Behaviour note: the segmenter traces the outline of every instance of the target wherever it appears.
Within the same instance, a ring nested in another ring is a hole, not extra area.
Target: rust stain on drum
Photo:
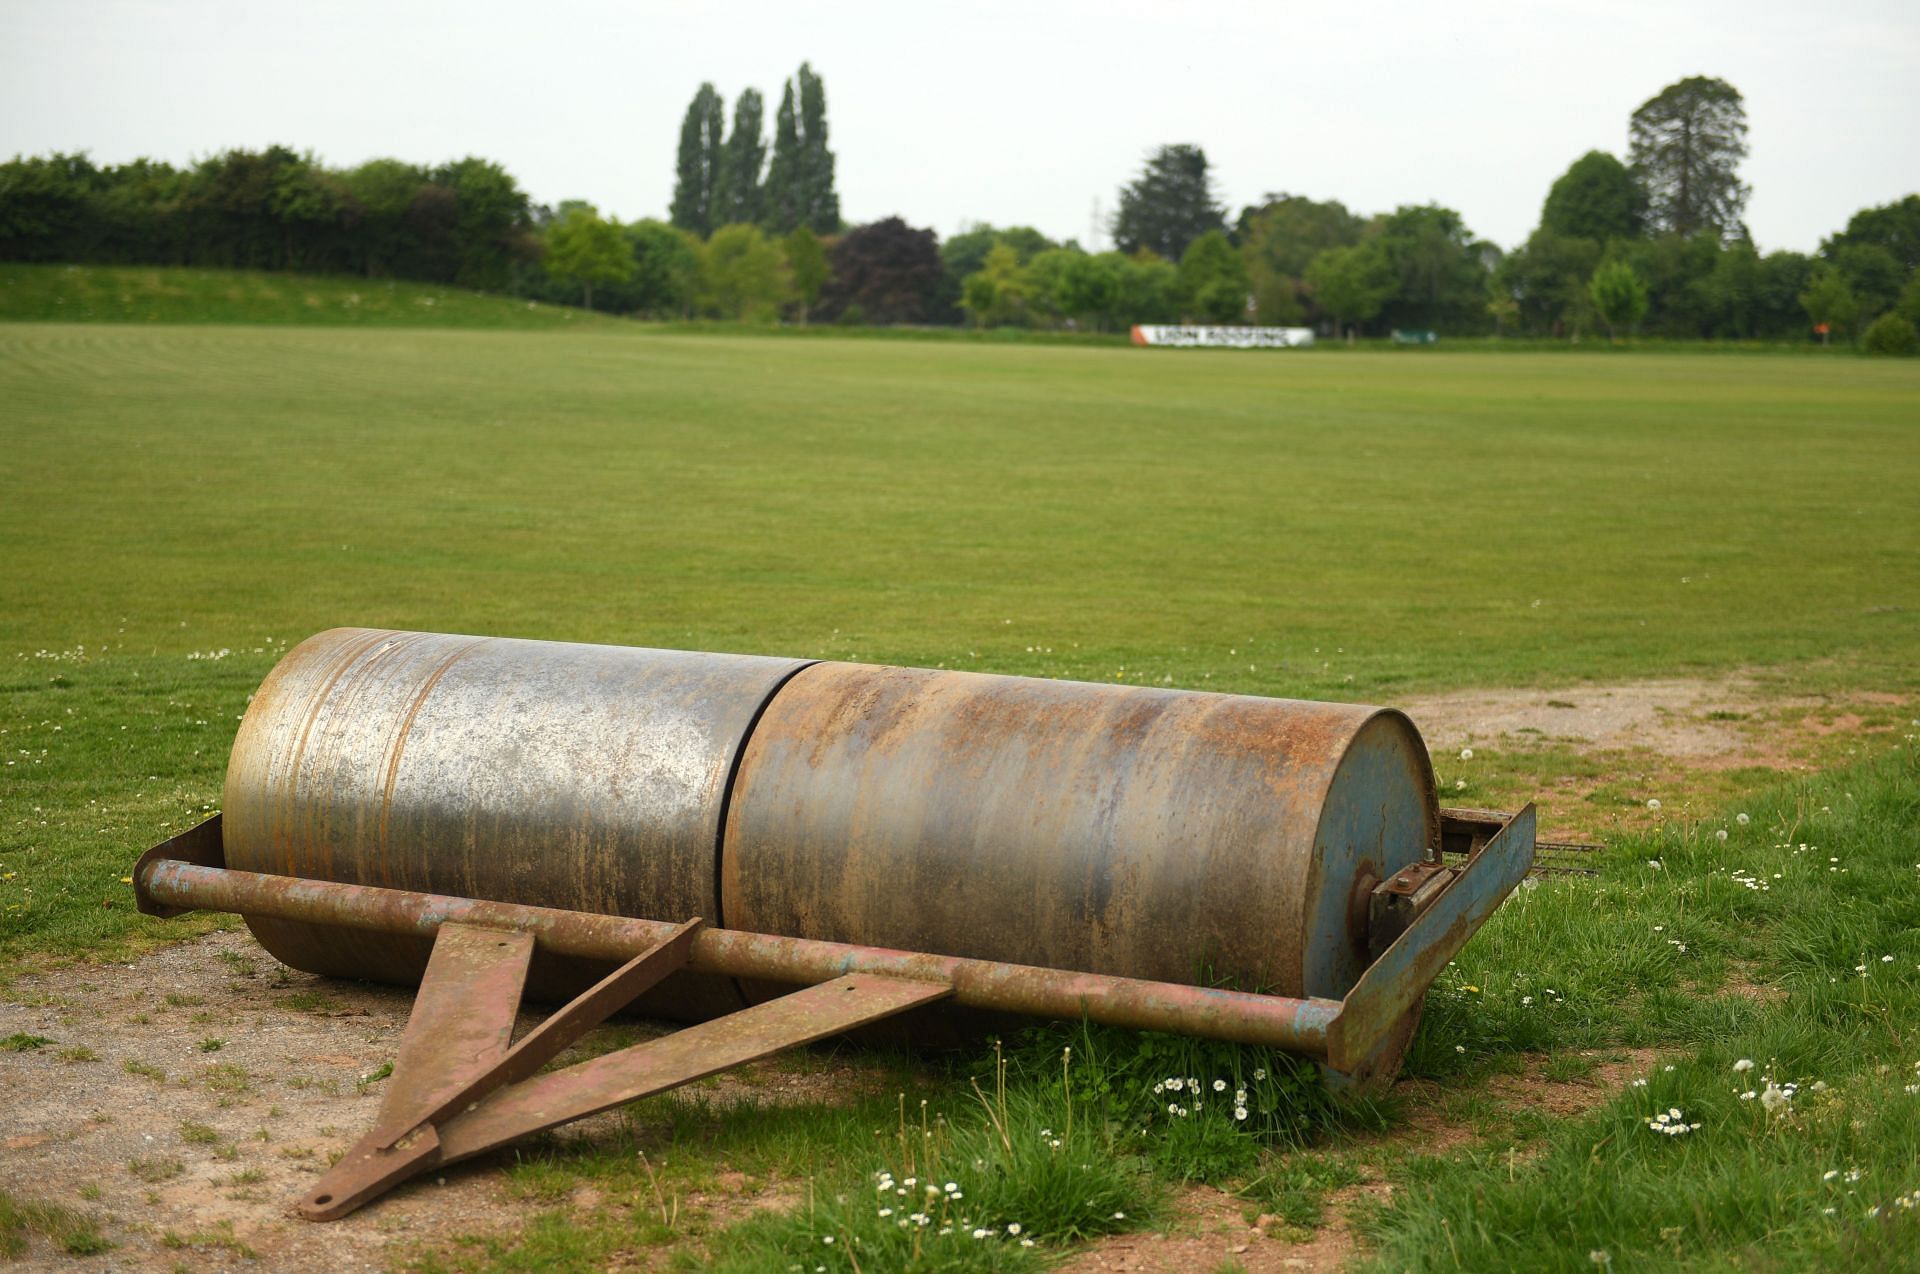
[[[1313,919],[1321,807],[1356,735],[1379,716],[1377,709],[923,670],[822,663],[798,675],[775,697],[748,740],[733,793],[721,861],[722,907],[731,927],[1165,981],[1231,980],[1235,985],[1301,995]],[[1426,851],[1431,784],[1396,800],[1414,811],[1384,834],[1407,841],[1397,854],[1408,862]],[[1416,732],[1391,722],[1381,730],[1408,753],[1422,751]]]

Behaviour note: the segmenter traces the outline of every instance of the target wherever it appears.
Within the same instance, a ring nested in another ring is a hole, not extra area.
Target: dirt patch
[[[1731,967],[1725,980],[1719,987],[1707,989],[1706,994],[1729,994],[1768,1005],[1784,1002],[1788,997],[1788,991],[1780,986],[1755,980],[1753,966],[1738,962]]]
[[[1585,1050],[1576,1055],[1592,1062],[1589,1070],[1573,1079],[1548,1078],[1548,1058],[1529,1055],[1518,1073],[1493,1073],[1473,1088],[1475,1095],[1491,1096],[1506,1106],[1531,1108],[1562,1118],[1578,1117],[1614,1098],[1636,1079],[1648,1076],[1662,1063],[1664,1053],[1648,1049]],[[1403,1099],[1404,1120],[1391,1129],[1362,1140],[1362,1144],[1393,1147],[1399,1153],[1444,1156],[1469,1148],[1483,1139],[1486,1129],[1480,1121],[1456,1119],[1449,1112],[1450,1100],[1462,1091],[1428,1080],[1403,1080],[1395,1087],[1395,1095]]]
[[[1245,1202],[1213,1188],[1190,1188],[1175,1199],[1173,1219],[1159,1231],[1116,1235],[1087,1244],[1056,1268],[1066,1274],[1105,1274],[1122,1271],[1152,1271],[1170,1274],[1212,1274],[1230,1261],[1253,1274],[1273,1272],[1330,1272],[1342,1269],[1355,1252],[1355,1240],[1345,1221],[1346,1208],[1358,1197],[1392,1190],[1386,1185],[1347,1187],[1328,1196],[1328,1221],[1303,1242],[1269,1216],[1248,1223]]]
[[[1646,1077],[1662,1063],[1663,1054],[1656,1050],[1635,1049],[1600,1053],[1585,1050],[1577,1055],[1585,1059],[1602,1058],[1583,1077],[1561,1080],[1548,1078],[1544,1059],[1528,1058],[1524,1071],[1517,1075],[1501,1074],[1489,1078],[1485,1091],[1507,1105],[1531,1107],[1561,1118],[1576,1118],[1615,1098],[1635,1079]]]
[[[1769,697],[1757,681],[1747,676],[1712,680],[1669,679],[1527,691],[1474,690],[1413,699],[1402,704],[1436,752],[1497,740],[1526,739],[1577,743],[1587,750],[1648,748],[1664,756],[1692,760],[1731,758],[1754,752],[1746,724],[1764,709],[1819,706],[1821,699]]]
[[[1833,695],[1793,693],[1757,672],[1712,679],[1670,679],[1537,690],[1478,690],[1415,698],[1401,704],[1423,732],[1442,780],[1442,795],[1461,803],[1508,809],[1528,799],[1538,802],[1545,839],[1589,842],[1677,817],[1695,818],[1782,773],[1805,772],[1845,762],[1903,727],[1913,697],[1885,691],[1852,690]]]
[[[478,1159],[401,1188],[374,1206],[325,1225],[295,1220],[285,1210],[373,1119],[381,1089],[371,1078],[397,1051],[412,1002],[407,991],[325,980],[283,970],[243,932],[224,932],[160,950],[132,965],[77,965],[18,980],[0,999],[0,1038],[19,1032],[50,1041],[27,1051],[2,1054],[7,1096],[0,1118],[0,1187],[25,1200],[55,1203],[95,1215],[118,1247],[107,1261],[117,1271],[249,1264],[245,1252],[258,1256],[253,1268],[337,1270],[387,1268],[392,1246],[435,1246],[455,1235],[509,1231],[528,1206],[511,1195],[498,1170],[504,1155]],[[702,1084],[696,1091],[714,1102],[747,1096],[764,1103],[835,1100],[862,1086],[853,1068],[801,1054],[803,1065],[777,1058]],[[723,1172],[710,1189],[682,1204],[717,1222],[798,1199],[791,1182],[743,1195],[745,1178]],[[70,1267],[37,1238],[21,1268]],[[612,1132],[620,1118],[610,1114],[569,1126],[569,1138]],[[585,1190],[572,1203],[588,1211],[597,1204]]]

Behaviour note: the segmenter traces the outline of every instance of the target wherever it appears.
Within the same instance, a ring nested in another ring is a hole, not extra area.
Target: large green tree
[[[825,250],[819,238],[809,226],[799,226],[784,238],[782,245],[786,255],[800,324],[805,327],[811,310],[831,274]]]
[[[1833,266],[1845,280],[1860,306],[1858,330],[1874,317],[1893,307],[1909,274],[1888,249],[1877,243],[1854,241],[1840,244],[1829,254]]]
[[[1184,306],[1198,321],[1220,324],[1245,322],[1250,283],[1245,261],[1221,229],[1213,229],[1195,238],[1181,257],[1178,269],[1178,281]]]
[[[1588,289],[1595,308],[1608,327],[1610,343],[1624,329],[1630,334],[1648,311],[1650,292],[1629,263],[1617,260],[1600,267],[1591,279]]]
[[[1298,325],[1314,317],[1313,295],[1301,286],[1307,269],[1314,258],[1331,247],[1350,246],[1359,241],[1366,222],[1337,201],[1321,201],[1280,193],[1242,211],[1236,229],[1246,259],[1259,320],[1265,324]]]
[[[1355,246],[1336,246],[1319,253],[1308,266],[1304,278],[1320,308],[1332,319],[1337,336],[1344,326],[1350,341],[1355,327],[1372,320],[1395,290],[1398,281],[1394,267],[1381,241],[1374,239]]]
[[[1205,151],[1196,145],[1177,144],[1161,146],[1148,160],[1140,175],[1121,190],[1112,229],[1118,249],[1129,254],[1144,247],[1169,260],[1180,260],[1192,242],[1208,232],[1223,229],[1223,211],[1214,198]]]
[[[703,298],[707,307],[719,316],[738,320],[771,321],[791,292],[785,254],[757,225],[733,224],[716,229],[705,247]]]
[[[1783,249],[1762,257],[1755,285],[1754,301],[1757,333],[1763,336],[1788,339],[1805,337],[1806,317],[1798,299],[1811,281],[1815,261],[1804,254]]]
[[[1645,195],[1649,220],[1655,229],[1685,237],[1709,230],[1725,238],[1738,234],[1749,189],[1738,179],[1738,164],[1747,156],[1747,125],[1742,96],[1731,84],[1716,78],[1695,76],[1670,85],[1634,111],[1630,124],[1630,165]]]
[[[1542,335],[1568,335],[1577,340],[1592,308],[1585,286],[1601,256],[1602,246],[1595,239],[1557,234],[1543,225],[1520,248],[1506,256],[1495,276],[1495,287],[1514,302],[1515,315],[1524,331]]]
[[[617,221],[602,218],[592,206],[576,204],[559,220],[549,227],[546,236],[546,266],[548,273],[557,279],[577,284],[583,288],[583,305],[590,310],[593,305],[594,284],[615,284],[628,280],[634,272],[635,260],[631,244]]]
[[[1636,237],[1641,232],[1642,194],[1627,166],[1610,153],[1594,149],[1577,160],[1552,185],[1543,206],[1540,227],[1560,237],[1588,239],[1604,244],[1610,240]]]
[[[721,167],[725,120],[725,102],[711,83],[702,83],[689,105],[682,124],[677,155],[675,185],[669,214],[673,225],[705,237],[715,226],[715,193]]]
[[[988,255],[995,246],[1003,243],[1013,251],[1019,264],[1023,265],[1040,252],[1058,246],[1033,227],[1019,226],[999,228],[980,222],[944,240],[941,245],[942,260],[950,277],[962,281],[982,268]]]
[[[456,213],[451,244],[454,260],[452,281],[468,288],[496,290],[505,286],[515,261],[535,254],[530,231],[531,201],[501,165],[474,156],[440,166],[434,173],[435,183],[454,192]],[[323,223],[341,216],[332,193],[319,187],[318,179],[326,175],[316,168],[306,191],[312,202],[314,216]]]
[[[765,190],[766,217],[771,229],[782,235],[804,224],[820,234],[834,234],[841,228],[839,202],[835,184],[835,157],[829,146],[824,84],[808,63],[803,63],[795,78],[786,83],[776,117],[772,152],[768,167]]]
[[[43,157],[18,157],[0,167],[0,258],[23,261],[88,260],[97,230],[93,196],[105,184],[103,172],[84,154],[54,154]]]
[[[963,278],[959,304],[977,328],[1004,326],[1018,322],[1024,315],[1028,288],[1021,262],[1014,248],[1003,242],[995,242],[989,248],[978,268]]]
[[[1121,263],[1125,259],[1115,254],[1091,255],[1080,251],[1068,259],[1055,282],[1054,302],[1059,311],[1073,319],[1080,328],[1105,331],[1115,320],[1115,310],[1121,295]]]
[[[732,128],[721,147],[714,186],[712,220],[716,225],[758,223],[764,216],[762,177],[766,154],[766,147],[763,131],[763,99],[757,90],[749,88],[742,91],[736,100]]]
[[[1822,345],[1830,343],[1831,334],[1850,332],[1858,315],[1859,303],[1842,274],[1836,268],[1823,264],[1815,268],[1809,284],[1800,297],[1800,302],[1809,319],[1820,330]]]
[[[1837,251],[1849,245],[1870,244],[1885,249],[1908,273],[1920,268],[1920,194],[1911,194],[1895,202],[1858,211],[1850,219],[1844,231],[1831,237],[1823,247],[1823,254],[1832,259]]]
[[[1382,307],[1382,315],[1392,328],[1461,329],[1477,326],[1484,322],[1488,268],[1483,246],[1472,237],[1459,212],[1437,205],[1407,205],[1380,219],[1375,233],[1393,268],[1395,288]]]
[[[702,284],[702,246],[687,232],[660,221],[647,219],[626,226],[634,263],[629,285],[628,308],[637,313],[661,317],[683,317],[690,314],[697,301]]]
[[[1150,251],[1143,250],[1130,255],[1115,252],[1102,255],[1116,262],[1118,289],[1115,305],[1116,318],[1123,324],[1155,324],[1172,322],[1178,315],[1178,277],[1176,267]]]

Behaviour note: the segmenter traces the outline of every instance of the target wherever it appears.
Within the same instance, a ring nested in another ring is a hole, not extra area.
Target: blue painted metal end
[[[1433,902],[1364,973],[1347,995],[1328,1031],[1327,1067],[1332,1081],[1339,1087],[1363,1088],[1393,1075],[1412,1035],[1425,994],[1437,976],[1526,875],[1535,857],[1535,808],[1530,802],[1476,852]]]

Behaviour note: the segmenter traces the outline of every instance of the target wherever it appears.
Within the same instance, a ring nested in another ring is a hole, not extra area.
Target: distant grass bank
[[[524,330],[608,329],[621,321],[587,311],[437,285],[390,280],[171,267],[125,267],[0,263],[0,320],[158,324],[211,323],[289,326],[427,327]]]

